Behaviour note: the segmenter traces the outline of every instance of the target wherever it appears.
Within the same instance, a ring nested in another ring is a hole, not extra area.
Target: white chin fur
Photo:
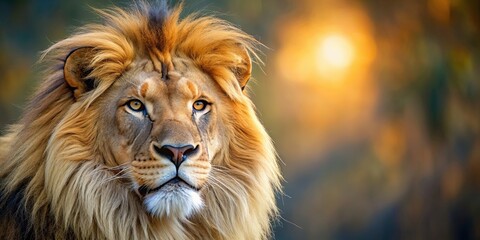
[[[203,206],[203,201],[199,193],[195,190],[183,187],[177,187],[173,189],[161,190],[153,193],[146,196],[144,200],[144,204],[149,212],[153,215],[160,217],[175,217],[185,219],[192,215],[194,213],[199,211]]]

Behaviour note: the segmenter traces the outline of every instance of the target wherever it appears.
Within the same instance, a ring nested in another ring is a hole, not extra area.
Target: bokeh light
[[[338,34],[332,33],[334,34],[329,34],[322,38],[318,45],[316,53],[318,55],[316,56],[318,71],[322,74],[335,74],[336,72],[345,71],[352,63],[354,59],[355,55],[355,50],[353,45],[349,39],[344,36]]]
[[[354,4],[337,6],[338,8],[330,7],[328,11],[317,11],[313,16],[303,13],[294,13],[290,16],[285,16],[288,22],[280,21],[281,23],[278,27],[278,33],[279,47],[276,51],[276,71],[281,78],[302,84],[311,84],[323,87],[328,87],[340,84],[346,84],[353,79],[365,78],[376,55],[376,46],[371,34],[371,24],[370,20],[361,7]],[[337,80],[348,80],[347,82],[341,83]]]

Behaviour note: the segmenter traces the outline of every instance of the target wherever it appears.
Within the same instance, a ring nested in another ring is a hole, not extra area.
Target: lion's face
[[[118,166],[116,174],[126,176],[131,181],[130,188],[140,197],[148,212],[156,216],[167,216],[186,217],[201,208],[203,204],[201,194],[202,188],[208,180],[211,167],[211,162],[217,152],[221,139],[219,133],[221,125],[217,113],[224,98],[212,80],[186,59],[177,58],[173,62],[176,69],[168,72],[162,79],[162,73],[154,71],[150,61],[140,61],[113,85],[105,95],[104,101],[100,101],[99,111],[104,114],[99,124],[106,124],[101,129],[109,130],[101,133],[111,150],[114,160],[109,164]]]

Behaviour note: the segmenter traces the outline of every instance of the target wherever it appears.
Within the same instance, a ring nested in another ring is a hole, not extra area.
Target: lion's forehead
[[[192,77],[191,75],[187,74],[180,73],[176,71],[172,71],[168,73],[168,78],[163,80],[159,74],[150,74],[146,76],[142,75],[138,85],[137,84],[136,90],[138,95],[147,100],[152,102],[170,100],[191,100],[199,97],[200,93],[200,83],[199,78]]]

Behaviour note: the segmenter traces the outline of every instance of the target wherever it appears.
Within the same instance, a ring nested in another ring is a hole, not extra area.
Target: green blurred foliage
[[[185,1],[186,13],[199,10],[217,15],[232,22],[268,46],[263,55],[265,67],[255,69],[250,94],[256,103],[260,117],[271,134],[283,163],[284,193],[277,198],[283,214],[275,226],[275,239],[480,239],[480,64],[480,3],[476,1],[446,0],[362,1],[345,0],[211,1]],[[112,1],[5,0],[0,2],[0,123],[2,128],[18,119],[25,101],[41,80],[36,62],[41,51],[53,43],[68,36],[76,26],[99,20],[89,8],[112,6]],[[309,46],[324,24],[341,23],[365,35],[373,43],[358,47],[357,55],[375,52],[369,61],[336,83],[325,82],[302,62],[313,54]],[[118,1],[115,5],[128,6],[130,1]]]

